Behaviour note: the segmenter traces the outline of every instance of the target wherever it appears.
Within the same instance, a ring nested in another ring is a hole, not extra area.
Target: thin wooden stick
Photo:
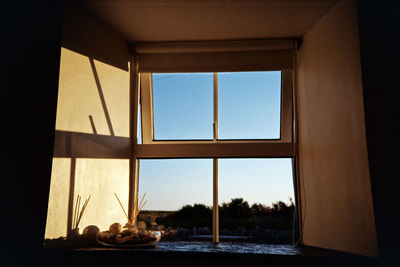
[[[139,211],[137,210],[139,210],[136,205],[137,204],[135,200],[134,207],[134,211],[133,215],[134,214],[133,218],[130,223],[132,224],[136,218],[139,213]],[[146,192],[145,192],[138,206],[139,207],[140,207],[146,195]]]
[[[142,208],[138,209],[138,211],[135,217],[134,216],[134,221],[138,215],[139,214],[141,210],[147,202],[146,200],[141,207]]]
[[[76,228],[78,228],[79,223],[83,214],[85,207],[87,203],[87,200],[85,200],[85,203],[84,203],[80,212],[78,216],[78,219],[76,224]]]
[[[138,206],[139,207],[140,207],[146,195],[146,192],[145,192]],[[135,207],[136,209],[136,206]]]
[[[80,222],[82,217],[85,212],[86,208],[90,198],[90,195],[89,198],[85,200],[85,205],[84,203],[80,214],[79,213],[78,225],[79,223]]]
[[[91,197],[91,195],[89,195],[87,202],[88,203]],[[87,205],[87,204],[86,203],[86,205]]]
[[[85,211],[91,196],[90,194],[88,198],[85,202],[85,203],[84,207],[82,211],[82,215],[81,216],[83,215],[84,211]]]
[[[77,199],[75,214],[75,220],[74,229],[76,228],[76,224],[78,216],[79,209],[80,205],[80,194],[79,196],[78,194]]]
[[[77,201],[77,208],[76,212],[75,221],[74,229],[78,228],[77,227],[76,223],[79,215],[80,205],[81,196],[79,195],[78,194]]]
[[[146,195],[146,192],[145,192],[140,202],[139,207],[140,207]]]
[[[90,199],[91,196],[91,194],[87,200],[85,200],[85,202],[80,213],[78,221],[76,226],[77,228],[83,215],[88,203]]]
[[[147,202],[148,201],[145,201],[142,206],[140,206],[138,210],[140,211],[144,206]]]
[[[120,201],[116,193],[114,193],[114,194],[118,201],[127,219],[129,222],[129,218],[124,209],[121,202]]]
[[[79,219],[79,216],[81,209],[82,196],[79,196],[79,202],[78,209],[78,213],[77,214]],[[77,229],[77,224],[76,227]]]
[[[72,225],[73,229],[75,229],[76,218],[76,214],[78,202],[79,195],[78,195],[76,200],[75,207],[75,208],[73,212]]]
[[[137,198],[136,198],[134,202],[134,204],[132,210],[131,216],[128,221],[129,224],[132,224],[133,223],[133,219],[136,212]]]

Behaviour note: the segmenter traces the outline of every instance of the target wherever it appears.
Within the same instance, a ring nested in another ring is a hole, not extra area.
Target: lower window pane
[[[140,160],[139,175],[139,201],[145,193],[147,202],[143,209],[138,216],[138,224],[149,229],[157,230],[161,230],[162,236],[161,241],[169,241],[188,240],[195,239],[198,234],[211,239],[212,233],[212,159],[161,159],[159,160]]]
[[[229,240],[240,240],[248,242],[257,242],[273,244],[290,244],[292,240],[293,221],[295,209],[293,201],[294,197],[292,169],[291,159],[219,159],[218,163],[219,175],[219,202],[220,206],[219,210],[220,220],[219,225],[220,241]]]

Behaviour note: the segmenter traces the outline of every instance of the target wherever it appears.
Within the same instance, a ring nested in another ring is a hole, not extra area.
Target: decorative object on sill
[[[44,244],[45,248],[52,248],[83,247],[92,247],[97,245],[98,243],[96,239],[96,235],[101,230],[95,225],[90,225],[84,228],[81,235],[78,230],[75,230],[74,234],[71,233],[68,237],[61,237],[54,239],[45,239]]]
[[[79,194],[77,197],[75,208],[73,215],[73,224],[72,231],[71,231],[73,236],[79,236],[79,229],[78,227],[90,199],[91,195],[89,195],[88,199],[86,199],[82,207],[82,209],[80,209],[80,205],[81,197]]]
[[[91,195],[86,199],[81,208],[81,202],[82,198],[79,194],[76,199],[75,206],[72,213],[72,226],[68,233],[67,237],[61,237],[54,239],[45,239],[44,246],[54,248],[59,247],[57,248],[72,247],[83,246],[83,247],[96,245],[96,235],[101,230],[95,225],[90,225],[84,228],[81,235],[79,229],[79,224],[84,214],[90,199]]]
[[[133,206],[133,209],[129,217],[124,208],[116,193],[114,194],[120,205],[127,219],[127,223],[123,226],[119,223],[115,223],[111,224],[108,231],[97,232],[96,239],[98,243],[105,246],[116,247],[137,247],[150,246],[160,241],[161,237],[161,233],[158,231],[147,230],[143,229],[139,229],[135,224],[135,220],[147,201],[143,202],[146,192],[143,196],[138,206],[136,200]]]
[[[161,237],[161,233],[159,231],[145,230],[138,230],[135,226],[129,227],[124,227],[124,230],[121,229],[121,225],[119,223],[119,227],[112,227],[115,223],[111,225],[109,230],[100,232],[96,235],[96,239],[99,244],[110,247],[138,247],[151,246],[160,241]]]

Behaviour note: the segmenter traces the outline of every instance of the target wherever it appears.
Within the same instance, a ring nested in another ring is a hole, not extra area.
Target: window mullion
[[[218,158],[213,158],[213,242],[218,244],[219,240],[219,219],[218,196]],[[214,116],[213,127],[213,141],[217,143],[218,137],[218,73],[214,73],[213,76],[213,111]]]
[[[153,109],[152,96],[152,75],[149,73],[141,73],[140,78],[140,82],[141,88],[140,92],[141,96],[141,104],[142,128],[142,134],[143,144],[149,144],[153,141],[154,137]]]
[[[130,125],[130,135],[132,138],[132,147],[131,156],[129,160],[129,186],[128,211],[128,215],[130,218],[133,211],[133,206],[137,197],[138,187],[138,168],[139,164],[136,156],[134,148],[138,141],[138,119],[140,96],[140,76],[138,70],[138,61],[136,57],[130,67],[130,78],[131,82],[130,87]]]
[[[213,76],[213,112],[214,116],[213,123],[213,139],[215,143],[218,139],[218,73],[214,73]]]
[[[213,158],[213,242],[218,244],[219,240],[219,220],[218,191],[218,160],[217,158]]]
[[[280,140],[283,142],[292,142],[292,131],[293,119],[292,114],[293,110],[292,103],[292,90],[293,82],[292,71],[286,71],[281,71],[281,119]]]

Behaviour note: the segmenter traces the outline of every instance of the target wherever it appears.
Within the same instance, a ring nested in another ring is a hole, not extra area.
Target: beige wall
[[[47,221],[45,238],[55,238],[67,235],[68,216],[70,208],[75,206],[75,202],[71,202],[70,195],[70,187],[73,192],[73,201],[79,194],[82,198],[81,204],[91,195],[90,201],[79,225],[80,231],[89,225],[95,225],[104,231],[113,222],[125,223],[126,219],[113,193],[117,193],[123,204],[127,208],[129,187],[129,159],[131,151],[131,142],[129,136],[129,72],[128,65],[130,57],[126,42],[110,28],[99,21],[89,13],[83,10],[67,8],[65,12],[63,31],[63,44],[61,55],[55,143]]]
[[[374,220],[366,144],[358,36],[357,16],[355,6],[341,2],[317,22],[305,35],[298,56],[299,124],[300,130],[301,204],[303,228],[302,242],[307,245],[331,249],[370,256],[377,256],[378,252]]]

